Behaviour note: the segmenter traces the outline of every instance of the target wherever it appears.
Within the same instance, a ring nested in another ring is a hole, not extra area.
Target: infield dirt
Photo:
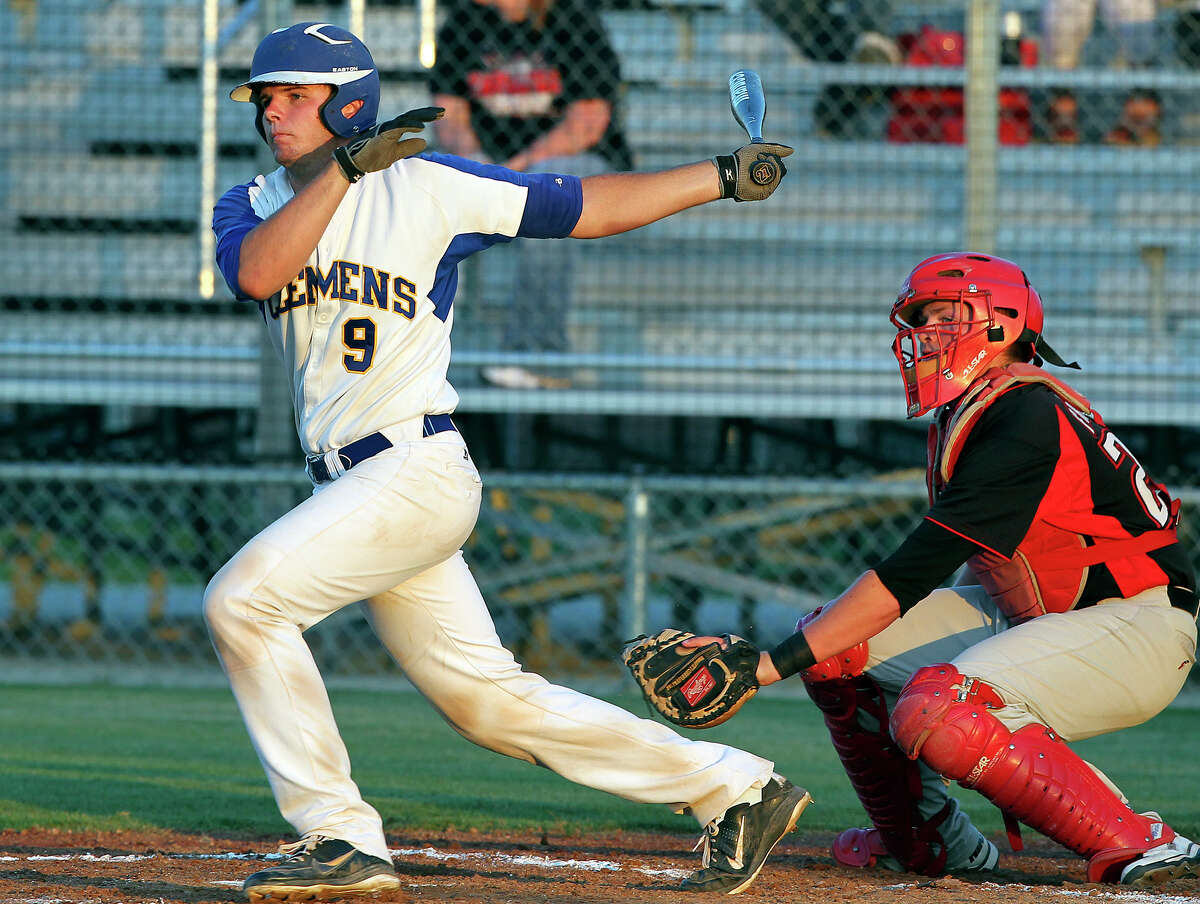
[[[468,833],[413,836],[390,835],[388,839],[403,887],[398,894],[378,900],[513,904],[592,904],[699,901],[712,898],[679,891],[679,879],[697,866],[699,854],[689,853],[695,838],[679,835],[624,833],[551,837],[513,833]],[[0,833],[0,901],[24,904],[157,904],[242,901],[241,879],[272,861],[276,840],[144,832],[76,833],[31,830]],[[932,879],[878,869],[855,870],[835,865],[828,854],[830,835],[795,833],[786,837],[741,901],[919,904],[1040,904],[1084,896],[1098,902],[1200,904],[1200,879],[1182,879],[1147,890],[1087,884],[1081,860],[1039,838],[1029,840],[1020,854],[1003,849],[999,869],[986,877]]]

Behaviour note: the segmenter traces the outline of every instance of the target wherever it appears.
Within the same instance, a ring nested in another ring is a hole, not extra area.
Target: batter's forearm
[[[720,180],[715,165],[709,160],[651,173],[616,173],[583,178],[583,211],[571,235],[575,238],[597,238],[620,233],[643,226],[691,207],[716,200],[721,196]]]
[[[349,188],[349,184],[335,163],[331,161],[318,175],[279,210],[248,233],[242,243],[238,274],[239,287],[248,296],[255,299],[268,299],[292,280],[308,260]]]

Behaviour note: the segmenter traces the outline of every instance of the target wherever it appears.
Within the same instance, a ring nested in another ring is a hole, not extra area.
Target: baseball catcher
[[[686,645],[696,635],[672,629],[665,629],[652,637],[641,635],[628,642],[621,654],[649,705],[670,721],[683,727],[701,729],[721,724],[734,715],[759,689],[756,672],[761,653],[743,638],[728,634],[699,645]]]
[[[824,718],[828,732],[871,825],[844,830],[832,844],[833,859],[844,866],[886,868],[930,875],[989,872],[997,867],[999,851],[947,792],[948,780],[975,791],[1002,811],[1015,849],[1020,822],[1085,858],[1088,881],[1140,886],[1200,873],[1200,845],[1178,833],[1156,811],[1135,810],[1110,780],[1072,750],[1071,742],[1145,723],[1176,698],[1195,659],[1198,592],[1191,557],[1179,534],[1180,502],[1155,480],[1083,395],[1042,366],[1072,367],[1045,342],[1043,300],[1018,264],[987,254],[954,252],[927,258],[912,270],[892,304],[893,354],[899,363],[909,418],[930,413],[927,468],[928,511],[896,549],[819,610],[803,618],[791,636],[761,655],[755,675],[760,686],[798,674]],[[696,653],[722,639],[698,636],[685,642]],[[662,682],[670,705],[682,706],[674,683]],[[683,686],[699,688],[705,679],[693,677]]]

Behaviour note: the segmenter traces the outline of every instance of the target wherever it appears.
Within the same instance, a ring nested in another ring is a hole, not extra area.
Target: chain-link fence
[[[0,0],[0,243],[0,449],[8,466],[0,493],[0,651],[44,661],[208,661],[198,607],[204,583],[243,540],[304,494],[286,389],[254,308],[236,303],[213,265],[209,220],[215,195],[272,167],[249,106],[229,100],[260,38],[273,26],[311,20],[354,26],[374,52],[382,80],[382,113],[439,102],[454,113],[430,132],[432,148],[534,171],[652,170],[729,152],[747,140],[728,112],[727,78],[736,68],[755,68],[767,93],[766,137],[795,147],[782,188],[765,204],[709,203],[628,234],[594,242],[520,243],[490,250],[461,267],[451,374],[463,417],[553,417],[592,474],[644,466],[651,430],[679,434],[654,468],[676,477],[604,478],[484,473],[491,491],[468,552],[506,638],[530,661],[601,662],[637,622],[759,627],[768,637],[886,553],[921,509],[918,482],[886,477],[919,462],[907,427],[886,309],[904,275],[925,256],[971,244],[1021,262],[1048,305],[1047,338],[1085,369],[1072,380],[1114,424],[1136,432],[1135,451],[1173,486],[1195,486],[1200,415],[1200,188],[1200,7],[1195,3],[944,0],[384,0],[302,3],[279,0]],[[848,469],[776,453],[705,456],[689,444],[689,423],[753,419],[761,434],[803,424],[779,443],[832,449],[861,463],[845,483],[783,483],[763,471],[827,479]],[[350,643],[365,626],[350,612],[317,629],[332,668],[385,669],[373,644]],[[527,441],[498,422],[471,442],[484,471],[521,466],[504,448]],[[566,118],[586,139],[548,150],[538,142]],[[866,424],[892,424],[904,454],[881,448]],[[731,483],[681,476],[719,469],[747,476]],[[606,419],[586,438],[577,424],[586,418]],[[528,272],[556,277],[535,293]]]
[[[738,631],[764,643],[789,635],[798,617],[831,599],[895,547],[924,512],[925,493],[919,473],[908,472],[858,480],[500,475],[488,480],[479,523],[465,551],[505,642],[526,665],[552,673],[612,679],[622,639],[667,625],[704,632]],[[272,469],[248,470],[60,465],[4,467],[0,498],[9,522],[0,537],[7,552],[0,574],[0,660],[52,670],[59,663],[99,663],[122,666],[206,666],[215,662],[200,609],[206,582],[251,534],[310,493],[308,482]],[[394,667],[355,606],[309,630],[309,642],[325,673],[344,676],[394,673]],[[1200,493],[1185,491],[1184,542],[1198,550],[1191,521]]]
[[[804,481],[791,480],[499,475],[488,480],[480,522],[465,551],[506,642],[527,662],[544,667],[610,672],[623,638],[666,623],[703,630],[743,630],[766,638],[786,636],[799,617],[836,593],[904,536],[922,509],[920,480]],[[247,470],[60,465],[5,467],[1,500],[10,521],[2,536],[7,559],[0,573],[0,656],[46,661],[200,664],[213,660],[200,610],[204,585],[246,539],[312,491],[307,480],[272,469]],[[355,607],[309,632],[324,669],[333,674],[387,671],[386,656]]]

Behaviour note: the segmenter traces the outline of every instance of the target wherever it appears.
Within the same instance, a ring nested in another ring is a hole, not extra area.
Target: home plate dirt
[[[379,900],[504,904],[594,904],[699,901],[714,897],[679,891],[679,880],[698,865],[698,855],[689,852],[695,839],[690,836],[628,833],[541,836],[537,833],[450,833],[388,838],[402,886],[399,893]],[[245,901],[239,887],[244,876],[275,860],[277,839],[232,838],[159,832],[74,833],[29,830],[0,832],[0,902],[19,904],[157,904]],[[911,874],[837,867],[827,853],[832,835],[795,833],[786,837],[741,901],[787,902],[823,904],[1147,904],[1200,904],[1200,878],[1182,879],[1150,889],[1130,889],[1086,883],[1082,861],[1049,842],[1028,838],[1026,850],[1015,854],[1002,848],[1000,868],[988,877],[930,879]]]

